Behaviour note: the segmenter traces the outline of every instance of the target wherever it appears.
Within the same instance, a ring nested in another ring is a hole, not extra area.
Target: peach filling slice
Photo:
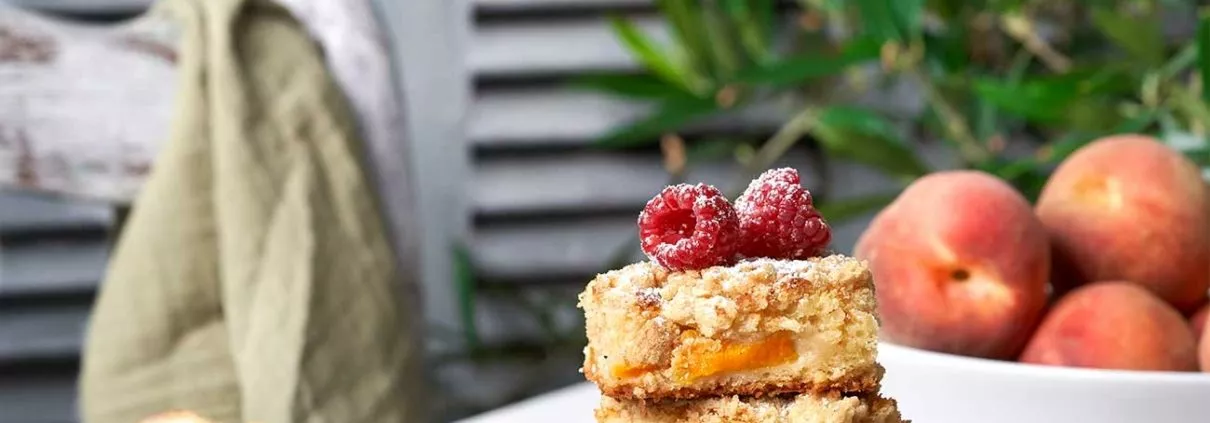
[[[687,331],[681,335],[682,346],[672,364],[674,371],[673,377],[679,382],[686,383],[705,377],[732,372],[751,370],[776,366],[792,362],[798,358],[794,334],[788,331],[778,332],[760,340],[747,342],[724,342],[702,338],[694,331]],[[659,366],[634,366],[618,365],[611,369],[615,378],[634,378],[649,372],[661,370]]]

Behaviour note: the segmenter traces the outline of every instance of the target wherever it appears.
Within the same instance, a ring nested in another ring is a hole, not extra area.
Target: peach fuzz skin
[[[1210,219],[1207,215],[1210,199],[1198,168],[1185,157],[1152,138],[1139,135],[1121,135],[1100,139],[1076,151],[1059,166],[1044,187],[1036,206],[1037,215],[1046,227],[1052,240],[1053,275],[1052,282],[1060,294],[1086,283],[1101,280],[1128,280],[1142,285],[1184,313],[1189,313],[1204,302],[1210,281]]]
[[[1202,371],[1210,373],[1210,325],[1202,327],[1202,341],[1200,341],[1198,349],[1198,363],[1202,364]]]
[[[1206,305],[1202,307],[1190,317],[1189,321],[1196,338],[1200,341],[1201,337],[1205,331],[1204,329],[1206,325],[1207,319],[1210,315],[1210,305]]]
[[[1009,185],[991,175],[974,171],[948,171],[935,173],[917,180],[876,217],[856,245],[855,255],[868,261],[875,280],[883,337],[894,343],[928,350],[995,359],[1015,359],[1043,314],[1047,301],[1046,286],[1050,260],[1046,234],[1027,201]]]
[[[1106,369],[1164,371],[1196,371],[1198,367],[1196,343],[1186,321],[1177,311],[1150,292],[1134,283],[1112,281],[1089,284],[1075,290],[1058,301],[1043,321],[1021,357],[1022,362],[1049,365]]]
[[[1210,373],[1210,325],[1203,326],[1199,347],[1199,360],[1201,371]]]

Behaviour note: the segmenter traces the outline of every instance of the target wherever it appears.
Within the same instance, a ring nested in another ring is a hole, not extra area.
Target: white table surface
[[[596,386],[586,382],[582,382],[568,387],[531,398],[476,416],[459,421],[458,423],[502,423],[506,422],[545,423],[595,423],[593,412],[600,398],[600,393]]]

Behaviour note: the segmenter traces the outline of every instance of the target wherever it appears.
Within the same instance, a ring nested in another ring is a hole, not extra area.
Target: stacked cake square
[[[690,187],[652,199],[639,222],[644,249],[652,259],[597,275],[580,295],[580,307],[584,310],[588,342],[582,372],[603,394],[595,415],[597,422],[691,422],[902,423],[895,401],[878,394],[884,370],[877,362],[878,317],[871,274],[864,262],[841,255],[819,256],[820,246],[803,244],[791,254],[735,257],[734,250],[717,246],[719,242],[742,243],[741,236],[758,236],[740,229],[726,210],[702,198],[719,195],[716,190]],[[790,224],[801,225],[817,214],[799,213],[809,218],[786,218]],[[827,242],[829,237],[797,236],[811,243]],[[657,213],[672,216],[662,221],[650,216]],[[797,173],[783,178],[797,185]],[[679,207],[691,217],[672,215]],[[810,207],[809,198],[800,202],[796,207]],[[697,259],[714,254],[713,261]],[[732,235],[727,225],[738,227]]]
[[[638,263],[597,276],[581,295],[589,343],[585,350],[584,373],[604,394],[596,414],[597,422],[837,422],[885,423],[902,421],[893,400],[882,398],[878,393],[883,370],[876,360],[878,322],[870,273],[861,261],[838,255],[802,260],[759,259],[698,270],[672,271],[652,262]]]

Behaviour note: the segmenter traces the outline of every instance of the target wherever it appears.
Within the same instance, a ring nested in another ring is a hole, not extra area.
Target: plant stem
[[[949,101],[943,97],[933,81],[922,74],[918,67],[914,66],[907,69],[906,74],[915,79],[925,91],[927,101],[936,111],[941,119],[944,130],[957,145],[960,154],[968,164],[976,163],[984,161],[991,157],[991,153],[973,134],[963,117]]]
[[[1190,43],[1184,47],[1171,59],[1161,67],[1159,73],[1161,78],[1166,80],[1176,76],[1195,63],[1198,57],[1198,54],[1195,43]]]
[[[1006,33],[1043,62],[1051,70],[1060,73],[1065,73],[1072,67],[1072,60],[1056,50],[1044,39],[1040,36],[1032,20],[1027,16],[1017,13],[1001,15],[1001,25]]]
[[[743,177],[745,181],[751,179],[775,163],[813,127],[816,121],[816,111],[812,106],[807,106],[781,127],[756,153],[753,158],[747,165]]]

